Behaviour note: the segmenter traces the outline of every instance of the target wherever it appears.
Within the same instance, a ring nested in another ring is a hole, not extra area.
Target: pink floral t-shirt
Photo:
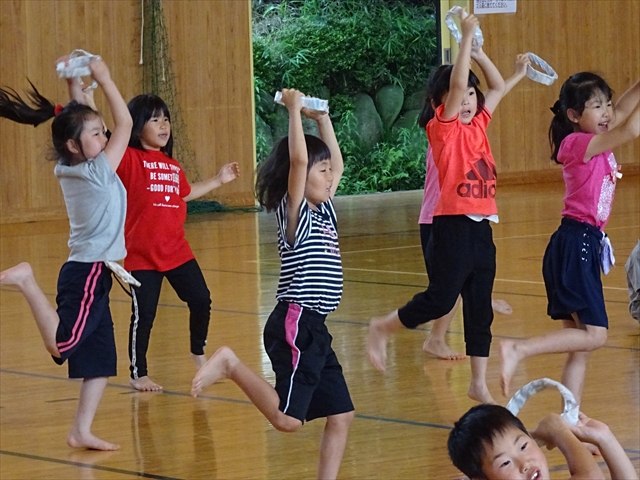
[[[563,166],[563,176],[566,188],[566,194],[563,200],[564,204],[562,215],[593,225],[603,230],[610,216],[619,167],[612,152],[607,151],[594,156],[588,161],[583,161],[589,143],[595,134],[581,133],[572,133],[562,141],[558,154],[558,160]]]

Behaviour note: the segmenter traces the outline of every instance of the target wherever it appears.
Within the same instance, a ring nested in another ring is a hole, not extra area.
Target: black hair
[[[288,137],[284,137],[274,146],[270,154],[260,165],[258,170],[255,189],[258,202],[269,211],[275,211],[287,192],[290,163]],[[304,134],[308,157],[307,173],[314,164],[331,158],[329,147],[319,138],[308,134]]]
[[[503,406],[488,404],[482,404],[473,407],[462,416],[454,425],[448,439],[448,451],[452,463],[467,476],[472,479],[487,479],[482,469],[482,465],[487,445],[493,445],[494,438],[503,433],[510,427],[516,428],[529,435],[521,421]]]
[[[100,116],[100,114],[87,105],[81,104],[76,101],[72,101],[56,114],[56,106],[49,100],[40,94],[34,85],[29,81],[32,90],[27,92],[27,96],[33,106],[28,105],[15,90],[8,88],[0,88],[0,117],[6,118],[17,123],[32,125],[35,127],[53,118],[51,128],[54,153],[50,155],[50,160],[57,161],[70,166],[74,154],[68,150],[67,140],[74,140],[82,151],[80,139],[84,126],[85,121]]]
[[[146,123],[152,118],[162,113],[171,123],[171,116],[167,105],[160,97],[150,94],[143,94],[137,96],[130,100],[127,106],[133,120],[133,124],[130,137],[129,146],[140,150],[144,149],[141,142],[140,137]],[[173,127],[166,145],[160,149],[164,153],[169,157],[172,157],[173,143]]]
[[[427,93],[422,110],[418,116],[417,123],[422,129],[426,128],[427,123],[436,115],[432,105],[432,101],[436,108],[442,104],[442,99],[448,92],[450,88],[450,79],[453,65],[442,65],[435,70],[430,77],[427,86]],[[485,102],[484,94],[479,90],[480,81],[474,72],[470,70],[468,80],[468,88],[473,87],[476,93],[477,99],[477,109],[475,115],[479,114],[483,110]]]
[[[572,108],[577,114],[581,116],[584,110],[586,102],[599,92],[602,92],[608,100],[612,100],[613,92],[604,79],[598,75],[590,72],[581,72],[573,75],[562,85],[559,98],[551,109],[554,114],[549,130],[549,140],[552,151],[551,159],[559,163],[557,158],[560,146],[563,140],[570,134],[574,132],[574,125],[568,117],[567,111]]]

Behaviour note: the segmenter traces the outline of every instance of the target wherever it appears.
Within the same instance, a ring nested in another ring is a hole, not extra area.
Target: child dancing
[[[611,150],[640,136],[640,80],[622,95],[614,107],[611,100],[613,91],[600,76],[589,72],[573,74],[563,85],[559,97],[552,109],[554,116],[549,131],[553,160],[561,164],[566,188],[560,227],[551,237],[543,258],[543,274],[548,300],[547,314],[553,319],[562,321],[562,329],[524,340],[503,340],[500,347],[502,360],[501,386],[504,395],[508,395],[510,382],[518,363],[528,357],[545,353],[568,353],[561,382],[571,390],[580,404],[588,359],[591,353],[606,343],[608,323],[600,274],[601,252],[606,255],[600,245],[605,239],[604,232],[611,210],[619,167]]]
[[[468,392],[469,397],[479,402],[495,403],[486,385],[486,371],[491,339],[491,326],[493,319],[491,299],[496,266],[490,221],[497,222],[496,189],[496,169],[486,132],[491,115],[503,97],[505,85],[500,73],[482,50],[474,53],[474,58],[482,70],[488,84],[486,96],[478,89],[479,79],[470,71],[471,47],[474,32],[479,23],[475,15],[469,15],[461,20],[462,36],[458,58],[452,68],[443,67],[437,72],[442,76],[435,80],[449,86],[447,93],[443,95],[444,103],[436,109],[435,116],[426,126],[439,178],[441,193],[434,214],[430,241],[433,249],[429,271],[430,281],[427,291],[418,294],[405,306],[382,317],[373,318],[370,323],[367,349],[370,361],[380,372],[386,369],[386,346],[392,334],[403,326],[410,328],[444,316],[452,310],[460,294],[463,300],[464,328],[467,355],[471,357],[472,380]]]
[[[133,120],[103,60],[94,60],[89,65],[92,76],[104,91],[116,125],[108,142],[101,115],[88,106],[73,101],[64,107],[55,105],[41,95],[33,86],[29,96],[37,108],[30,107],[14,92],[0,89],[0,116],[17,122],[36,126],[52,118],[53,159],[57,162],[54,171],[62,189],[70,224],[70,254],[58,277],[57,310],[53,308],[36,282],[30,264],[22,263],[0,273],[0,285],[14,285],[21,291],[29,304],[46,349],[58,365],[68,360],[69,378],[83,378],[77,412],[66,442],[69,446],[101,450],[118,450],[119,446],[96,437],[91,431],[92,422],[109,377],[116,375],[116,352],[113,325],[109,304],[109,294],[112,284],[111,272],[104,263],[125,258],[124,226],[126,207],[126,191],[115,172],[126,149]]]
[[[429,257],[431,250],[429,243],[433,220],[433,215],[440,196],[440,189],[437,169],[433,157],[433,150],[430,144],[427,150],[424,195],[420,213],[419,222],[421,243],[427,274],[429,275]],[[423,350],[441,359],[452,360],[464,359],[465,355],[454,350],[446,343],[445,335],[459,306],[460,298],[459,296],[454,308],[444,316],[433,321],[430,332],[423,345]],[[449,86],[442,74],[437,71],[429,80],[424,106],[418,118],[418,124],[425,130],[428,123],[434,118],[436,109],[444,103],[443,99],[449,90]],[[525,54],[519,54],[516,58],[514,74],[505,81],[504,97],[521,80],[525,77],[527,66],[531,63],[529,57]],[[511,307],[505,300],[497,299],[492,299],[492,309],[501,314],[508,315],[512,313]],[[442,70],[450,69],[450,66],[441,66]]]
[[[345,448],[349,428],[354,415],[354,409],[340,364],[331,346],[332,339],[325,324],[326,315],[336,309],[341,298],[343,281],[335,212],[332,200],[343,172],[343,160],[329,116],[323,113],[301,108],[301,92],[284,88],[281,99],[289,112],[289,135],[278,142],[259,170],[256,186],[258,201],[270,211],[275,210],[278,223],[278,245],[282,266],[276,298],[278,303],[267,321],[264,331],[264,345],[276,375],[275,388],[241,362],[229,347],[221,347],[198,372],[193,381],[192,394],[196,397],[205,387],[228,377],[236,383],[276,429],[286,432],[296,432],[305,421],[326,417],[326,423],[320,448],[320,457],[317,478],[322,479],[336,479]],[[300,111],[317,122],[321,139],[303,133]]]
[[[198,369],[207,361],[204,354],[210,318],[211,295],[202,272],[185,236],[184,225],[187,213],[186,202],[198,198],[238,177],[239,171],[237,162],[225,164],[216,176],[190,185],[179,162],[172,157],[173,137],[169,108],[162,99],[155,95],[145,94],[134,97],[127,105],[134,121],[128,148],[117,172],[127,191],[128,206],[125,227],[127,254],[124,265],[140,283],[140,287],[131,287],[136,298],[133,302],[129,333],[130,383],[135,389],[143,391],[156,391],[164,388],[148,377],[147,353],[152,326],[156,315],[163,279],[166,278],[181,300],[189,307],[190,352]]]

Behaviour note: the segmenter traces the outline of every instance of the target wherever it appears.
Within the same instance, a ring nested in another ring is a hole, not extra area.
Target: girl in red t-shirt
[[[370,360],[376,368],[382,371],[386,370],[386,346],[394,332],[402,327],[415,328],[419,325],[444,316],[452,310],[460,294],[463,300],[466,354],[471,357],[472,380],[467,393],[471,399],[485,403],[495,403],[486,385],[486,370],[491,340],[490,328],[493,318],[491,295],[495,273],[495,246],[492,240],[490,221],[498,221],[495,200],[496,171],[486,132],[491,115],[504,95],[505,83],[495,66],[481,49],[472,52],[472,40],[479,23],[474,15],[465,15],[461,22],[462,36],[458,58],[452,68],[441,67],[433,81],[443,87],[442,104],[437,107],[434,117],[426,126],[442,193],[435,208],[430,243],[434,250],[430,257],[429,274],[430,282],[427,290],[416,295],[407,305],[386,315],[371,319],[367,348]],[[478,78],[469,71],[472,57],[481,67],[489,88],[484,96],[480,91]]]
[[[430,144],[427,153],[427,167],[425,178],[424,198],[421,209],[419,221],[421,243],[426,269],[429,276],[429,257],[431,249],[429,243],[433,220],[433,214],[440,196],[440,189],[437,169],[434,162],[432,149]],[[460,303],[460,296],[453,309],[443,317],[433,321],[430,332],[423,345],[423,351],[445,360],[457,360],[466,358],[464,354],[453,350],[446,342],[445,335]],[[418,125],[426,131],[427,124],[434,118],[436,109],[444,103],[444,99],[449,90],[449,80],[444,74],[449,74],[453,65],[443,65],[431,76],[427,88],[427,94],[423,108],[418,118]],[[520,54],[516,57],[514,74],[505,81],[505,95],[521,80],[526,76],[527,67],[531,62],[527,54]],[[512,313],[511,307],[505,300],[497,299],[492,299],[492,307],[494,311],[507,316]],[[479,81],[474,73],[470,72],[470,84],[478,85]]]
[[[125,266],[142,285],[132,288],[133,300],[129,339],[130,370],[131,374],[130,383],[136,390],[147,391],[162,390],[161,386],[148,377],[146,357],[151,329],[155,318],[163,278],[167,279],[182,301],[187,303],[190,313],[190,344],[192,356],[198,369],[205,363],[204,349],[209,325],[211,298],[204,277],[185,237],[186,202],[198,198],[216,188],[237,178],[239,174],[238,163],[225,164],[217,175],[207,180],[190,185],[180,165],[172,156],[173,139],[169,109],[163,100],[154,95],[145,94],[133,98],[128,105],[134,123],[128,148],[117,172],[127,190],[127,213],[125,225],[125,239],[127,251]]]

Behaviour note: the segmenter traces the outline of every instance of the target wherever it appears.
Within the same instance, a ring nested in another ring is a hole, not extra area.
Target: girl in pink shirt
[[[606,313],[600,275],[600,264],[607,273],[606,252],[601,246],[605,238],[603,231],[610,214],[618,172],[618,167],[611,150],[640,136],[640,79],[613,106],[611,99],[613,91],[602,78],[590,72],[582,72],[571,76],[562,87],[559,99],[551,109],[554,115],[548,134],[553,151],[551,158],[562,165],[566,190],[561,225],[551,238],[543,259],[543,273],[548,300],[548,314],[551,318],[562,321],[563,328],[544,335],[523,340],[502,340],[501,345],[502,368],[501,383],[504,396],[508,395],[510,381],[519,362],[527,357],[544,353],[569,353],[562,374],[562,383],[568,387],[580,403],[587,363],[591,352],[603,346],[607,337],[608,321]]]

